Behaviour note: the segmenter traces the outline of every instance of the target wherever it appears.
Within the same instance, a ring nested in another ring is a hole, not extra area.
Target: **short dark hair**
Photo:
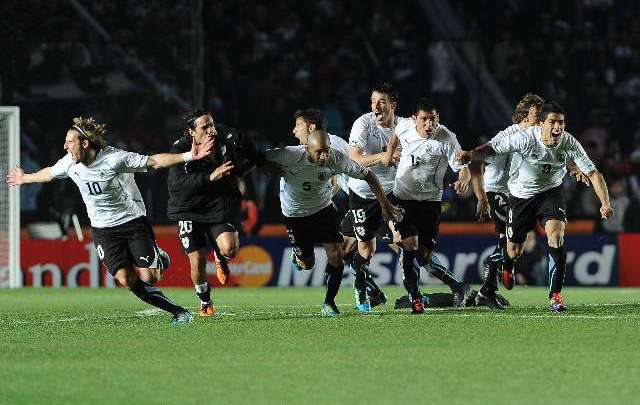
[[[326,130],[327,126],[327,122],[324,114],[321,110],[317,109],[302,109],[295,112],[294,119],[302,118],[307,124],[315,124],[316,129]]]
[[[372,92],[376,92],[380,93],[385,94],[389,97],[390,101],[396,103],[398,102],[398,94],[397,92],[391,84],[387,82],[384,82],[377,85],[373,88]]]
[[[416,114],[421,111],[429,112],[434,111],[438,112],[439,111],[435,104],[434,104],[432,100],[426,97],[421,97],[416,103],[414,110],[414,114]]]
[[[189,129],[195,129],[195,121],[200,117],[206,115],[213,115],[210,111],[202,107],[197,107],[183,114],[182,119],[182,129],[185,134],[189,134]]]
[[[514,124],[518,124],[524,120],[528,115],[530,107],[536,107],[539,111],[544,103],[544,99],[538,95],[531,93],[527,93],[521,99],[516,106],[512,116],[512,120]]]
[[[561,114],[566,116],[564,108],[560,106],[557,102],[551,100],[551,102],[543,104],[538,115],[538,120],[541,122],[545,121],[549,113],[556,113]]]

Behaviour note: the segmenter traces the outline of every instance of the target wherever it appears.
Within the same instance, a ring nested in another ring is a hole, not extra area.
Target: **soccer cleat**
[[[161,269],[163,273],[167,271],[169,269],[171,262],[170,257],[167,252],[158,246],[159,259],[161,263],[162,267]]]
[[[184,309],[180,312],[174,315],[173,319],[171,321],[171,325],[174,326],[180,326],[188,324],[193,322],[193,316],[189,310],[182,308]]]
[[[504,310],[505,308],[497,298],[495,294],[486,296],[479,292],[475,296],[475,306],[486,306],[493,310]]]
[[[452,297],[454,307],[465,307],[467,300],[471,294],[471,288],[469,284],[464,282],[460,282],[455,288],[453,292],[453,299]]]
[[[215,308],[211,302],[207,302],[209,303],[201,303],[200,307],[199,314],[202,317],[210,317],[214,315],[216,311]]]
[[[371,308],[376,307],[376,306],[385,304],[387,301],[387,299],[383,291],[379,290],[376,291],[372,293],[369,293],[369,301]]]
[[[496,294],[496,300],[504,307],[510,306],[510,302],[503,296],[499,294]]]
[[[566,310],[566,306],[564,302],[563,298],[560,293],[553,293],[552,296],[550,303],[550,308],[551,312],[562,312]]]
[[[421,314],[425,312],[425,310],[423,302],[422,297],[418,297],[411,300],[411,304],[412,314]]]
[[[331,302],[333,303],[324,303],[322,307],[322,311],[321,312],[323,316],[330,317],[335,317],[339,315],[340,313],[335,303]]]
[[[371,307],[369,299],[366,290],[361,291],[354,287],[355,302],[356,306],[356,310],[360,313],[370,313]]]
[[[515,278],[514,269],[512,265],[510,269],[507,265],[503,264],[501,273],[500,278],[500,280],[506,290],[512,290],[515,284]]]
[[[225,285],[227,282],[230,274],[230,270],[227,261],[223,257],[223,260],[219,260],[217,253],[214,250],[214,261],[216,269],[216,274],[217,278],[222,285]]]

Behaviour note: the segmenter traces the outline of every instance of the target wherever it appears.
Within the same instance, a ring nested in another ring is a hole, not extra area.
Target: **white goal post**
[[[19,107],[13,106],[0,106],[0,173],[2,184],[0,188],[0,288],[5,287],[16,288],[22,286],[22,274],[20,268],[20,195],[19,187],[9,188],[6,183],[6,177],[9,169],[20,164],[20,122]]]

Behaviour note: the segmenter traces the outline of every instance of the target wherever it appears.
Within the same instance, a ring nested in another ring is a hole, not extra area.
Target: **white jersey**
[[[348,156],[348,150],[349,144],[342,138],[338,136],[332,135],[330,133],[330,147],[339,151]],[[349,192],[348,184],[349,178],[347,175],[341,174],[336,176],[336,180],[338,185],[344,192],[348,194]]]
[[[483,179],[485,191],[498,193],[509,194],[508,184],[509,176],[509,171],[512,155],[508,154],[493,155],[485,159],[485,163]],[[521,128],[516,124],[514,124],[501,131],[492,138],[490,142],[499,142],[502,138],[511,136],[520,132]]]
[[[541,129],[537,125],[520,131],[512,136],[492,140],[488,144],[499,154],[513,154],[510,169],[508,185],[510,194],[518,198],[530,198],[544,191],[560,186],[567,171],[566,162],[573,160],[581,171],[587,174],[595,170],[595,166],[589,158],[580,143],[568,132],[563,132],[558,143],[555,147],[546,147],[541,140]]]
[[[375,118],[373,113],[367,113],[358,118],[354,123],[349,138],[349,146],[361,149],[364,155],[372,155],[385,151],[393,132],[393,128],[385,128],[378,126],[375,122]],[[396,172],[395,167],[387,167],[381,164],[376,164],[369,169],[376,175],[386,195],[393,190]],[[354,178],[350,178],[348,184],[349,188],[362,198],[369,199],[376,199],[375,195],[370,189],[369,185],[364,181]]]
[[[266,159],[281,166],[283,173],[280,183],[280,200],[282,212],[286,217],[303,217],[312,215],[330,205],[332,196],[330,179],[335,175],[344,174],[352,178],[363,179],[368,175],[369,170],[350,159],[343,153],[331,148],[329,158],[324,166],[320,166],[309,161],[308,155],[303,145],[272,149],[266,151]]]
[[[147,165],[148,156],[125,151],[113,147],[107,146],[98,153],[95,160],[87,166],[82,163],[73,163],[70,155],[68,154],[51,167],[51,174],[57,179],[69,177],[76,183],[83,198],[92,227],[101,228],[117,226],[139,217],[146,215],[146,209],[136,184],[133,173],[147,170]]]
[[[427,139],[418,134],[412,119],[403,119],[397,125],[395,131],[402,147],[402,152],[398,166],[394,189],[394,195],[399,198],[405,200],[432,201],[441,201],[443,192],[443,182],[448,166],[456,173],[466,166],[459,164],[456,160],[456,154],[461,148],[455,134],[443,125],[439,125]]]

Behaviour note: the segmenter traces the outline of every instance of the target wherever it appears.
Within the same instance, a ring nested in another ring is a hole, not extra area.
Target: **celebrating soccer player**
[[[336,175],[345,174],[351,178],[365,181],[379,200],[382,213],[387,219],[393,219],[396,214],[395,209],[388,200],[376,176],[368,169],[358,164],[339,151],[331,148],[329,135],[323,130],[315,130],[308,135],[306,145],[295,146],[266,150],[266,159],[282,168],[282,176],[280,186],[280,198],[282,211],[295,256],[295,262],[300,269],[310,269],[315,265],[314,247],[315,243],[323,243],[328,259],[326,267],[327,289],[322,312],[325,316],[337,316],[340,312],[334,302],[343,277],[343,253],[342,248],[343,238],[340,232],[337,214],[331,202],[331,178]]]
[[[565,199],[561,189],[562,180],[567,171],[567,162],[573,160],[581,171],[587,175],[601,204],[600,212],[603,219],[609,219],[613,214],[605,181],[578,141],[565,130],[565,112],[556,102],[542,105],[538,118],[538,124],[507,137],[497,137],[471,151],[460,151],[457,158],[460,163],[467,163],[473,161],[482,161],[491,156],[516,153],[512,158],[511,173],[508,183],[510,195],[506,232],[507,238],[507,254],[503,258],[503,271],[511,271],[515,262],[522,254],[527,233],[535,227],[537,219],[543,224],[547,237],[549,255],[550,307],[551,312],[560,312],[566,309],[561,292],[563,286],[567,255],[564,240],[564,233],[567,220]]]
[[[259,155],[248,137],[233,128],[214,123],[212,114],[207,110],[199,108],[185,114],[183,121],[183,135],[171,147],[171,152],[184,152],[193,143],[199,144],[213,138],[214,144],[213,152],[209,158],[190,162],[171,168],[168,177],[169,200],[167,217],[178,222],[179,238],[184,252],[189,258],[191,278],[197,295],[200,300],[200,316],[207,317],[216,313],[211,298],[211,287],[208,283],[206,269],[207,257],[213,247],[218,280],[225,285],[229,274],[228,261],[236,256],[239,248],[238,231],[241,220],[241,194],[238,187],[238,179],[259,162]]]
[[[7,181],[10,186],[32,183],[39,183],[70,177],[79,188],[91,222],[93,239],[99,257],[111,275],[122,285],[129,288],[139,299],[173,314],[172,325],[180,325],[192,322],[192,315],[188,310],[175,304],[159,290],[138,276],[154,279],[147,275],[163,268],[163,262],[151,227],[146,220],[146,210],[134,179],[134,173],[147,171],[148,168],[160,169],[207,157],[212,151],[213,139],[206,139],[200,144],[192,143],[189,151],[176,154],[161,153],[150,156],[129,152],[105,145],[106,125],[98,123],[90,118],[79,117],[73,119],[73,124],[67,132],[64,147],[67,154],[53,166],[44,168],[35,173],[25,174],[21,168],[13,168],[7,176]]]

